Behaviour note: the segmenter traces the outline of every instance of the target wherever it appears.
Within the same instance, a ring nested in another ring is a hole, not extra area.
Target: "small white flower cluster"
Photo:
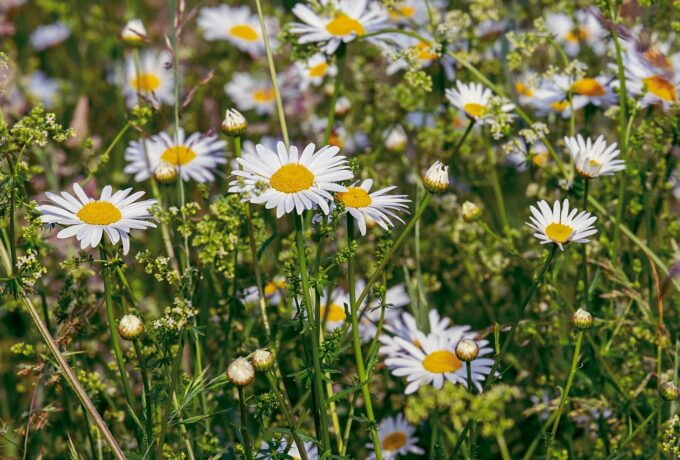
[[[40,279],[48,270],[40,264],[37,258],[37,252],[33,249],[29,249],[25,255],[17,257],[17,269],[22,275],[21,279],[24,286],[30,287],[34,286],[38,279]]]
[[[191,300],[176,298],[173,306],[167,307],[161,317],[153,321],[151,325],[153,330],[160,338],[173,339],[179,336],[183,331],[187,329],[190,324],[190,320],[198,314],[198,310],[192,307]]]

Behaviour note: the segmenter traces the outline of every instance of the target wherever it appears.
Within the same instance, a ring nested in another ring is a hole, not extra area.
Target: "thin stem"
[[[268,370],[265,374],[270,384],[271,388],[279,402],[279,404],[290,428],[293,439],[300,454],[300,460],[307,460],[307,454],[303,442],[297,433],[296,429],[297,427],[294,414],[288,400],[283,395],[279,389],[277,379],[276,373]]]
[[[583,329],[579,329],[573,357],[566,385],[562,393],[548,442],[548,446],[546,459],[550,460],[552,452],[552,449],[563,410],[566,404],[568,396],[577,368],[584,331]]]
[[[582,253],[582,261],[583,283],[584,283],[583,290],[583,299],[587,307],[589,302],[588,287],[589,283],[588,266],[588,254],[587,256],[588,244],[583,244],[581,249]],[[587,210],[590,180],[584,177],[584,186],[583,207],[583,211]]]
[[[243,386],[239,385],[237,387],[239,399],[241,432],[243,439],[244,444],[244,448],[246,452],[246,457],[248,460],[252,460],[252,450],[251,446],[250,437],[247,426],[247,412],[243,390]]]
[[[469,434],[470,456],[472,459],[476,458],[476,422],[473,419]],[[472,370],[471,361],[466,361],[467,388],[471,395],[474,395],[474,383],[472,377]]]
[[[507,215],[503,193],[498,176],[496,168],[496,160],[493,149],[489,148],[488,151],[488,156],[491,169],[491,176],[492,186],[498,207],[502,225],[503,227],[503,231],[506,232],[510,227]]]
[[[153,442],[153,399],[151,393],[148,377],[148,372],[145,360],[139,340],[134,339],[133,344],[138,360],[140,367],[140,372],[144,389],[145,411],[145,423],[147,448],[149,448],[149,452],[154,459],[154,454],[150,447]]]
[[[344,76],[347,46],[345,43],[341,43],[337,51],[337,72],[334,81],[334,86],[327,117],[327,124],[325,132],[323,145],[327,145],[331,135],[335,117],[335,107]]]
[[[477,120],[470,118],[469,122],[463,134],[453,148],[453,152],[451,156],[451,161],[455,161],[460,149],[467,138],[471,132]]]
[[[663,401],[660,401],[655,408],[642,423],[619,444],[618,448],[616,453],[607,458],[610,459],[616,459],[622,456],[622,450],[625,445],[637,436],[642,429],[650,422],[661,409],[663,406]]]
[[[169,422],[169,415],[176,389],[179,379],[180,367],[184,346],[184,339],[182,336],[179,341],[177,354],[173,362],[170,379],[171,379],[170,385],[165,406],[164,406],[161,418],[161,427],[157,447],[156,458],[163,459],[163,450]]]
[[[347,233],[349,253],[348,258],[348,284],[350,307],[350,313],[352,325],[353,346],[359,379],[366,409],[367,416],[370,422],[369,426],[374,445],[375,455],[377,460],[382,460],[381,443],[377,432],[376,425],[368,382],[361,348],[361,344],[359,332],[358,309],[360,304],[356,302],[355,279],[355,261],[353,248],[354,244],[354,218],[348,215],[347,218]]]

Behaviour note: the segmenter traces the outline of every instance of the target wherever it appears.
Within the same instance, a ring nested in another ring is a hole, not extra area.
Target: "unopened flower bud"
[[[124,339],[128,340],[132,340],[140,337],[144,330],[144,325],[140,318],[132,314],[128,314],[123,316],[120,320],[118,324],[117,330],[120,336]]]
[[[243,135],[247,129],[248,125],[246,118],[237,110],[232,108],[227,110],[225,114],[225,117],[221,125],[221,129],[225,135],[233,137],[237,137]]]
[[[399,125],[389,131],[385,140],[385,146],[387,150],[394,153],[401,152],[405,149],[407,145],[408,139],[404,130],[400,125]]]
[[[455,350],[455,354],[458,359],[463,362],[468,362],[472,361],[476,359],[479,353],[479,348],[477,344],[474,340],[468,339],[462,339],[457,343]]]
[[[142,45],[148,41],[147,31],[141,20],[136,18],[128,21],[120,35],[121,40],[127,45],[133,47],[137,47]]]
[[[473,222],[477,220],[482,214],[482,209],[476,204],[469,201],[465,201],[462,206],[462,216],[464,221],[469,222]]]
[[[253,354],[251,360],[254,367],[259,371],[265,371],[269,369],[273,365],[274,361],[274,357],[272,353],[268,350],[264,349],[257,349]]]
[[[165,185],[173,183],[176,180],[178,172],[176,167],[168,163],[162,162],[154,169],[153,173],[153,177],[156,182]]]
[[[680,396],[680,388],[673,382],[667,382],[662,384],[659,391],[663,399],[667,401],[673,401],[677,400]]]
[[[573,314],[572,322],[574,327],[580,330],[584,330],[590,328],[592,325],[592,321],[593,319],[591,314],[585,310],[580,308]]]
[[[255,370],[249,361],[243,357],[239,357],[228,366],[227,373],[228,379],[237,386],[245,386],[249,384],[254,380],[255,374]]]
[[[335,106],[335,114],[340,117],[347,115],[351,109],[351,102],[346,96],[342,96],[337,99]]]
[[[443,165],[440,161],[436,161],[426,172],[423,178],[423,184],[426,190],[434,194],[442,193],[449,187],[448,166]]]

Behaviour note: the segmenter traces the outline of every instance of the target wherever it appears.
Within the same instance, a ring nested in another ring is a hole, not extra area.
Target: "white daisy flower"
[[[547,30],[555,36],[556,40],[563,48],[567,55],[571,57],[578,55],[582,43],[584,43],[591,47],[596,54],[603,55],[606,51],[606,39],[607,33],[593,14],[586,10],[580,10],[575,13],[576,20],[563,13],[549,13],[546,17],[545,25]]]
[[[209,41],[228,41],[242,51],[256,57],[263,55],[265,51],[264,41],[262,37],[260,24],[257,16],[252,14],[248,6],[232,7],[225,5],[219,5],[215,7],[201,7],[197,20],[198,25],[202,29],[204,38]],[[278,27],[271,18],[265,18],[270,42],[273,48],[277,46],[275,38]]]
[[[200,133],[195,133],[185,138],[184,130],[180,129],[176,137],[162,132],[143,141],[132,141],[125,152],[125,159],[129,162],[123,171],[127,174],[134,174],[135,180],[139,182],[148,179],[159,165],[165,164],[174,166],[184,181],[194,180],[200,183],[215,181],[214,171],[221,164],[226,164],[225,154],[226,142],[213,135],[207,135]]]
[[[250,74],[242,72],[238,72],[233,75],[232,81],[226,84],[224,88],[226,93],[232,100],[238,109],[242,111],[255,110],[259,115],[272,114],[275,110],[276,105],[275,98],[275,93],[271,81],[267,78],[257,79],[253,78]]]
[[[394,460],[400,455],[405,455],[412,454],[420,456],[426,452],[421,448],[417,446],[419,439],[415,437],[416,429],[406,421],[403,414],[399,413],[396,417],[387,417],[381,420],[378,429],[378,434],[383,460]],[[374,460],[376,457],[375,452],[371,452],[366,460]],[[365,446],[373,451],[374,448],[373,443],[370,443]]]
[[[47,224],[58,224],[66,227],[57,233],[57,238],[66,238],[75,236],[81,244],[81,250],[90,247],[95,248],[100,242],[105,232],[113,244],[122,241],[123,253],[127,254],[129,250],[129,234],[132,229],[144,229],[157,226],[149,220],[154,219],[148,209],[157,202],[153,199],[135,202],[146,193],[142,191],[130,194],[132,187],[112,194],[112,187],[107,185],[102,190],[100,198],[96,200],[87,196],[79,184],[73,183],[74,196],[62,190],[61,196],[46,191],[46,197],[55,204],[39,205],[38,210],[42,213],[41,220]]]
[[[537,92],[533,104],[544,114],[550,112],[560,113],[565,118],[570,117],[572,106],[574,111],[580,110],[589,104],[605,108],[617,103],[618,97],[612,87],[612,78],[605,76],[588,77],[575,80],[568,76],[561,74],[557,74],[549,81],[544,83]],[[569,93],[573,94],[571,107],[568,98]]]
[[[276,452],[279,454],[286,454],[290,458],[294,460],[301,460],[300,453],[295,443],[291,442],[289,448],[289,442],[284,438],[282,438],[277,448]],[[260,451],[257,456],[257,460],[270,460],[274,458],[272,450],[266,442],[263,442],[260,448]],[[313,442],[303,442],[308,460],[318,460],[318,448]],[[279,455],[275,458],[283,458]]]
[[[446,88],[446,96],[449,102],[458,110],[465,113],[467,117],[481,124],[491,124],[493,121],[493,115],[489,113],[492,92],[489,88],[485,88],[483,85],[474,83],[465,84],[456,80],[456,85],[457,89]],[[499,108],[503,112],[511,112],[514,108],[514,104],[506,103]]]
[[[424,5],[421,0],[403,0],[398,2],[394,7],[388,11],[388,18],[390,22],[398,24],[409,24],[424,25],[429,22],[429,18],[428,9]],[[431,6],[433,9],[440,8],[442,6],[440,1],[431,2]]]
[[[394,315],[387,319],[384,325],[384,330],[379,339],[381,346],[380,352],[384,354],[391,355],[406,352],[396,340],[397,337],[411,343],[417,347],[421,347],[416,334],[420,332],[415,318],[410,312],[403,312],[399,315]],[[449,318],[440,316],[439,312],[435,309],[431,309],[428,314],[428,324],[430,333],[441,335],[462,333],[468,335],[469,326],[453,326]]]
[[[38,70],[32,74],[28,82],[27,92],[28,92],[30,96],[38,100],[47,108],[53,107],[58,96],[60,84],[58,80],[49,77],[42,71]]]
[[[631,95],[638,96],[644,94],[640,102],[643,107],[651,105],[660,105],[664,111],[670,109],[672,105],[678,103],[678,90],[680,86],[680,67],[677,72],[673,69],[668,69],[664,71],[661,67],[652,65],[645,59],[639,55],[634,51],[624,54],[624,66],[626,78],[626,89]]]
[[[566,145],[573,160],[576,171],[580,176],[587,178],[594,178],[600,176],[608,176],[625,169],[625,162],[617,158],[620,152],[617,148],[616,142],[608,146],[607,145],[603,135],[599,136],[594,143],[590,138],[584,139],[580,134],[575,137],[565,137],[564,140]]]
[[[312,10],[309,6],[299,3],[294,6],[292,11],[303,23],[291,23],[290,32],[300,35],[298,40],[301,44],[312,43],[322,43],[321,50],[327,54],[333,54],[341,43],[346,43],[369,33],[377,31],[385,23],[387,16],[377,3],[369,0],[319,0],[325,11],[319,14]],[[368,41],[381,42],[380,38],[376,37],[368,39]]]
[[[542,244],[555,243],[564,251],[564,245],[570,242],[585,243],[589,242],[588,237],[598,232],[593,224],[598,218],[585,211],[578,212],[577,208],[569,209],[569,200],[565,199],[562,204],[557,200],[551,209],[548,203],[542,200],[537,203],[538,208],[530,206],[532,216],[526,224],[536,232],[532,235],[539,239]]]
[[[174,78],[171,66],[172,59],[166,51],[143,50],[140,54],[139,71],[138,75],[132,55],[126,56],[124,89],[127,105],[130,109],[138,104],[138,93],[144,98],[156,105],[163,103],[170,104],[174,103]]]
[[[375,299],[374,301],[370,302],[366,308],[361,308],[359,320],[359,330],[361,343],[371,342],[378,332],[377,326],[381,316],[381,303],[379,299]],[[404,285],[397,285],[387,289],[385,296],[385,302],[386,306],[384,318],[383,327],[391,322],[398,321],[398,317],[401,312],[401,308],[410,303],[410,299]],[[357,294],[363,291],[365,285],[363,280],[356,282]]]
[[[549,152],[545,144],[539,141],[528,145],[522,138],[517,138],[512,140],[509,147],[509,151],[507,159],[509,164],[515,167],[518,171],[523,172],[529,169],[529,162],[538,168],[543,167],[550,158]]]
[[[467,387],[467,379],[466,366],[455,356],[455,348],[458,342],[467,335],[460,331],[454,333],[438,334],[431,333],[427,336],[421,332],[416,332],[416,338],[420,346],[415,346],[410,342],[400,338],[395,339],[404,350],[400,353],[389,355],[385,362],[394,376],[405,377],[408,383],[405,391],[406,396],[415,392],[422,386],[431,384],[437,389],[441,389],[446,380],[454,384],[459,383]],[[473,383],[480,393],[482,389],[481,384],[489,373],[494,361],[483,357],[493,352],[491,348],[486,346],[488,341],[477,341],[479,348],[479,357],[470,362]]]
[[[278,218],[294,210],[299,214],[306,210],[310,210],[318,205],[326,215],[329,211],[329,202],[333,201],[332,192],[343,192],[348,190],[340,182],[351,179],[353,173],[348,169],[346,157],[338,155],[339,147],[325,146],[315,152],[315,144],[308,144],[300,155],[297,146],[291,146],[288,150],[282,142],[278,142],[276,152],[258,143],[255,153],[246,153],[237,161],[243,166],[243,170],[236,170],[231,173],[240,177],[230,183],[229,192],[249,193],[261,183],[265,188],[249,197],[250,202],[256,204],[264,204],[267,209],[276,208]]]
[[[436,48],[429,44],[435,40],[428,32],[421,32],[422,36],[427,39],[430,43],[421,40],[417,38],[406,35],[401,35],[395,36],[394,41],[397,48],[401,50],[409,50],[414,56],[421,68],[426,68],[439,59],[441,55]],[[387,58],[393,61],[386,67],[386,75],[392,75],[398,71],[410,67],[406,57],[400,56],[395,60],[393,57],[394,52],[392,47],[382,47],[387,54]]]
[[[266,283],[263,287],[265,297],[268,303],[272,305],[278,305],[281,301],[283,292],[285,291],[286,285],[286,278],[279,276]],[[257,286],[252,286],[245,289],[243,299],[244,303],[252,303],[259,300],[259,295]]]
[[[320,300],[320,314],[321,322],[325,324],[325,329],[330,332],[343,326],[348,317],[345,311],[345,305],[350,310],[350,303],[349,294],[342,289],[336,288],[331,291],[329,296],[325,291]]]
[[[388,192],[396,188],[396,186],[387,187],[372,193],[369,193],[374,181],[370,179],[366,179],[359,186],[357,181],[345,191],[335,194],[335,200],[344,204],[346,210],[357,222],[359,230],[363,236],[366,234],[366,217],[368,216],[374,220],[382,229],[387,230],[395,225],[389,218],[396,219],[403,223],[403,220],[394,212],[407,210],[410,201],[406,195],[387,195]]]
[[[307,89],[310,85],[319,87],[326,77],[334,77],[337,73],[337,67],[333,64],[329,63],[328,59],[323,53],[316,53],[304,62],[295,62],[295,66],[299,76],[299,89],[303,91]]]
[[[32,47],[37,51],[41,51],[57,45],[65,41],[71,35],[71,30],[68,26],[61,22],[54,22],[56,23],[36,27],[31,34],[29,40]]]
[[[148,36],[147,31],[141,19],[135,18],[128,21],[121,32],[120,37],[126,44],[131,45],[140,45],[148,40]]]

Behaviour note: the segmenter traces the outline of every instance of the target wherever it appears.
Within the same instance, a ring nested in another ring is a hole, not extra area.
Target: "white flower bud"
[[[457,343],[455,350],[456,357],[463,362],[468,362],[472,361],[476,359],[479,353],[479,348],[477,344],[474,340],[468,339],[462,339]]]
[[[351,102],[346,96],[342,96],[337,99],[335,106],[335,114],[340,117],[347,115],[351,109]]]
[[[140,337],[144,330],[144,325],[140,318],[131,314],[129,314],[122,317],[119,322],[117,329],[118,333],[124,339],[128,340],[132,340]]]
[[[166,162],[162,162],[154,169],[153,173],[153,177],[156,182],[166,185],[172,183],[176,180],[178,172],[176,167]]]
[[[584,330],[590,328],[592,324],[593,319],[591,314],[582,308],[580,308],[573,314],[572,322],[574,327],[580,330]]]
[[[237,386],[245,386],[249,384],[254,380],[255,374],[255,370],[249,361],[243,357],[239,357],[228,366],[227,373],[228,379]]]
[[[662,384],[659,391],[663,399],[667,401],[673,401],[677,400],[680,396],[680,388],[673,382],[667,382]]]
[[[423,184],[426,190],[434,194],[441,193],[447,189],[449,185],[448,166],[444,166],[442,162],[436,161],[426,172],[423,178]]]
[[[274,361],[274,357],[272,353],[268,350],[264,349],[257,349],[253,354],[251,360],[254,367],[259,371],[265,371],[269,369],[273,365]]]
[[[247,129],[248,125],[246,118],[237,110],[232,108],[227,110],[225,114],[225,117],[221,125],[221,128],[225,135],[233,137],[237,137],[243,135]]]
[[[389,131],[385,140],[385,146],[387,150],[394,153],[401,152],[405,149],[407,145],[408,139],[404,130],[402,126],[399,125]]]
[[[476,204],[469,201],[465,201],[462,206],[462,215],[463,219],[467,222],[473,222],[479,218],[482,214],[482,209]]]
[[[144,25],[140,19],[136,18],[128,21],[120,35],[121,40],[127,45],[135,47],[140,46],[145,42],[148,41],[147,31]]]

